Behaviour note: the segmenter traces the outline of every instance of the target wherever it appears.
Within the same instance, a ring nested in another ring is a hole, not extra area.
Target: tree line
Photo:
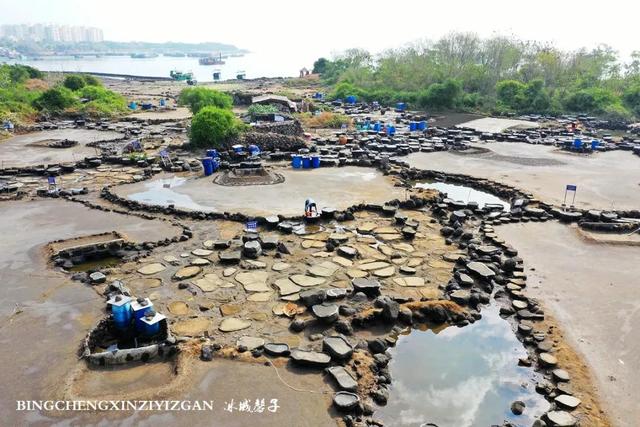
[[[616,51],[604,45],[588,50],[564,51],[549,44],[521,40],[513,37],[498,36],[484,39],[475,34],[455,32],[434,41],[426,40],[415,42],[400,48],[387,50],[375,56],[363,49],[350,49],[330,59],[320,58],[314,64],[314,72],[322,75],[323,80],[334,88],[331,95],[337,98],[354,95],[363,100],[389,104],[402,101],[411,103],[415,107],[434,110],[453,110],[489,112],[495,114],[549,114],[554,115],[584,113],[617,120],[629,120],[640,117],[640,52],[634,52],[628,62],[621,61]]]

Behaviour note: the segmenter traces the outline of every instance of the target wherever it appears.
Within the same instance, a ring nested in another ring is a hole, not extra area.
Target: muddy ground
[[[471,154],[453,152],[413,153],[406,158],[412,167],[464,174],[490,179],[512,185],[525,191],[532,193],[541,200],[558,205],[563,203],[566,184],[577,185],[575,207],[587,209],[634,209],[640,207],[640,170],[637,157],[628,152],[622,151],[600,152],[590,155],[568,153],[551,146],[516,143],[476,143],[471,146],[490,149],[490,153]],[[573,200],[570,192],[567,205]]]
[[[637,355],[640,351],[640,329],[640,290],[637,285],[638,261],[640,257],[640,248],[636,247],[606,245],[588,242],[582,239],[575,228],[555,223],[546,224],[506,225],[497,229],[499,235],[518,249],[526,264],[530,283],[529,292],[553,311],[571,345],[578,349],[590,366],[597,381],[599,392],[607,406],[615,425],[632,427],[640,417],[640,408],[637,404],[637,394],[640,389],[640,377],[636,374],[640,368],[640,359]]]
[[[161,184],[174,182],[173,175],[163,174],[149,181],[120,186],[115,191],[120,197],[127,197],[146,203],[166,205],[172,202],[178,207],[201,209],[222,212],[240,212],[253,215],[268,215],[272,214],[291,215],[299,215],[304,207],[305,200],[313,197],[319,208],[328,207],[343,209],[359,202],[380,203],[396,198],[401,199],[406,197],[404,189],[395,186],[392,179],[375,170],[355,167],[325,168],[306,170],[296,170],[289,167],[272,169],[286,180],[281,184],[234,187],[214,184],[210,178],[195,174],[184,176],[187,180],[169,188],[162,188]]]

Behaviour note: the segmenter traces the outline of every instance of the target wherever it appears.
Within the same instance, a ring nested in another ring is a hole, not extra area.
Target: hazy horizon
[[[495,0],[480,2],[461,0],[435,4],[413,0],[396,3],[369,1],[340,2],[335,0],[306,4],[290,0],[271,2],[244,2],[240,10],[235,3],[226,2],[219,4],[197,0],[178,6],[174,3],[143,0],[135,2],[116,0],[105,3],[76,0],[28,0],[21,3],[5,0],[0,0],[3,12],[0,18],[0,24],[19,24],[50,23],[99,27],[103,30],[105,40],[117,41],[176,42],[217,42],[230,44],[253,51],[277,51],[296,52],[302,58],[326,56],[351,48],[363,48],[375,53],[422,39],[436,39],[453,31],[470,31],[486,38],[498,34],[534,41],[550,42],[563,50],[590,49],[604,43],[617,50],[624,59],[640,47],[630,33],[640,7],[620,0],[609,1],[605,9],[600,1],[562,2],[541,0],[531,5],[516,6],[511,2]]]

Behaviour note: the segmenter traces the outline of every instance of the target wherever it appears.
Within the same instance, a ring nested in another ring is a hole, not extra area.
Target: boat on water
[[[226,61],[223,61],[222,54],[220,53],[217,57],[213,56],[209,56],[200,58],[199,60],[199,64],[202,65],[224,65]]]
[[[213,80],[216,81],[220,80],[221,76],[221,70],[219,69],[215,69],[213,72]]]
[[[170,73],[170,77],[175,80],[178,81],[188,81],[193,80],[193,73],[191,72],[184,72],[177,70],[171,70]]]
[[[152,53],[134,53],[130,55],[131,58],[136,59],[143,59],[154,58],[158,57],[158,54]]]
[[[236,79],[239,80],[244,80],[246,76],[246,72],[244,71],[238,71],[236,74]]]

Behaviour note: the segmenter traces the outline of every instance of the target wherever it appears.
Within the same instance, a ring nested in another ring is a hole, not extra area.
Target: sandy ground
[[[471,128],[481,132],[490,132],[494,133],[501,132],[507,129],[514,128],[521,128],[521,129],[538,127],[538,123],[530,121],[487,117],[461,123],[457,126]]]
[[[637,209],[640,205],[640,160],[628,152],[622,151],[604,152],[589,156],[564,153],[553,147],[520,143],[481,143],[472,145],[488,148],[493,153],[467,155],[455,154],[448,152],[424,153],[414,153],[406,157],[411,166],[423,169],[431,169],[453,173],[462,173],[494,180],[515,186],[534,195],[544,201],[559,204],[563,202],[565,186],[574,183],[578,188],[574,205],[579,208],[610,209]]]
[[[4,425],[22,425],[35,414],[15,412],[16,399],[41,399],[77,362],[75,352],[85,333],[99,318],[103,304],[92,289],[71,281],[63,274],[48,270],[43,248],[48,241],[107,231],[115,229],[138,241],[179,234],[179,229],[158,221],[145,221],[132,217],[98,211],[92,211],[80,205],[60,200],[46,200],[30,202],[3,202],[0,234],[12,238],[0,240],[0,342],[3,350],[0,354],[0,364],[6,368],[0,370],[0,409]],[[12,315],[16,302],[21,304],[24,312]]]
[[[191,118],[192,115],[189,109],[184,107],[176,107],[178,108],[163,110],[163,109],[152,111],[141,111],[130,114],[126,117],[135,118],[141,120],[183,120]]]
[[[303,213],[305,200],[310,197],[315,200],[319,209],[327,206],[342,209],[360,202],[379,203],[394,199],[404,197],[404,190],[398,187],[394,187],[390,179],[373,170],[355,167],[342,168],[322,168],[310,170],[276,169],[277,172],[285,176],[285,182],[273,185],[249,186],[223,186],[212,183],[210,178],[199,177],[195,179],[190,179],[181,185],[172,187],[170,191],[165,191],[152,182],[142,182],[119,187],[114,190],[119,196],[127,196],[146,203],[163,204],[175,203],[176,207],[213,210],[221,212],[239,212],[258,215],[276,214],[297,215]],[[170,175],[159,176],[158,181],[170,178]]]
[[[87,147],[86,143],[121,138],[125,135],[117,132],[80,129],[59,129],[47,131],[35,132],[17,136],[5,140],[0,143],[0,161],[4,168],[13,166],[68,162],[75,162],[87,156],[95,156],[97,153],[95,148]],[[43,141],[65,139],[79,141],[76,146],[68,148],[50,148],[45,145],[39,146],[34,144]]]
[[[499,236],[512,244],[523,258],[527,269],[529,294],[543,302],[560,323],[570,344],[582,354],[590,366],[597,381],[597,387],[615,425],[622,427],[638,426],[636,421],[640,418],[640,408],[637,404],[637,396],[640,392],[640,359],[638,355],[640,351],[640,290],[637,285],[637,262],[640,257],[640,248],[596,244],[583,241],[575,229],[555,222],[542,224],[536,223],[505,225],[496,229]]]

